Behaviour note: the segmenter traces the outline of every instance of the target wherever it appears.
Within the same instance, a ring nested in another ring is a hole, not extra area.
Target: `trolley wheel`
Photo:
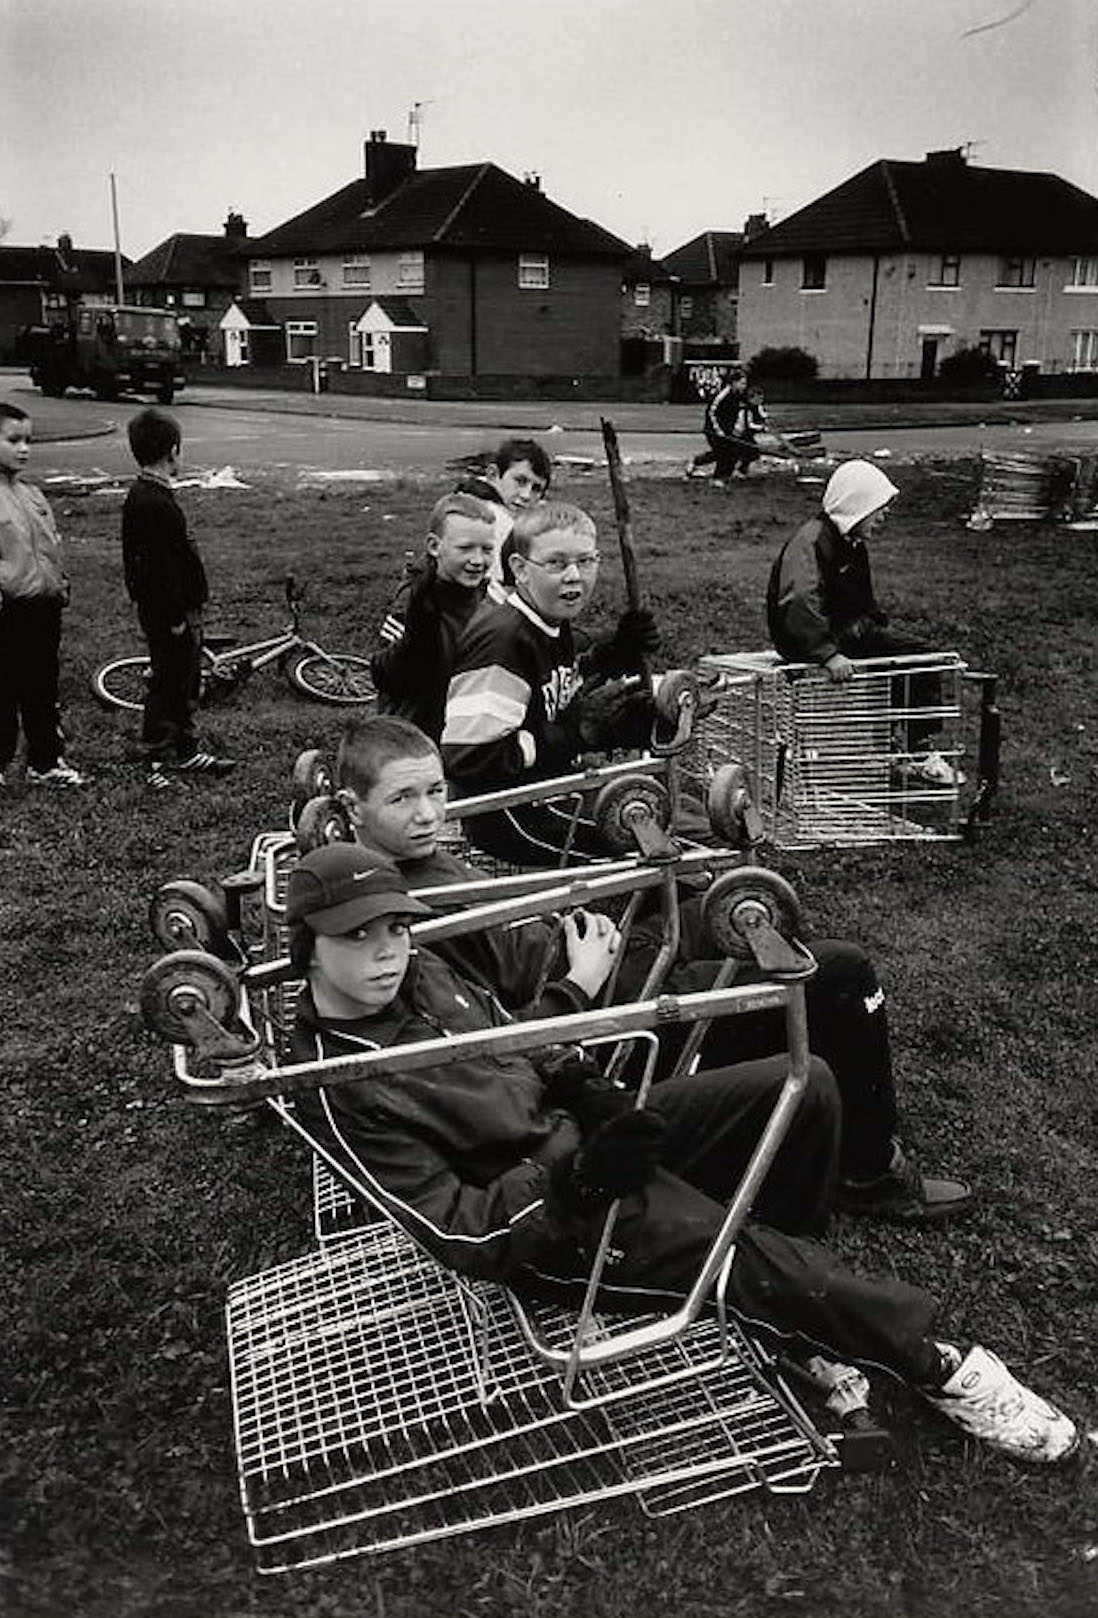
[[[327,794],[311,798],[301,810],[296,820],[295,835],[299,849],[303,854],[332,843],[355,841],[354,833],[344,807],[334,798]]]
[[[654,697],[654,704],[657,715],[673,728],[677,726],[684,696],[691,696],[696,704],[699,692],[699,683],[695,673],[685,669],[674,669],[665,674],[660,681]]]
[[[707,793],[707,813],[713,833],[723,841],[735,847],[743,841],[746,829],[746,813],[751,801],[749,780],[745,769],[740,763],[730,762],[719,767],[715,772]]]
[[[146,1026],[162,1037],[175,1043],[186,1043],[190,1037],[188,1025],[179,1012],[201,1007],[224,1028],[230,1028],[235,1021],[238,1003],[238,982],[228,966],[211,955],[195,950],[181,950],[164,956],[146,971],[141,985],[140,1007]]]
[[[334,788],[334,777],[322,751],[314,748],[301,752],[295,762],[292,775],[293,802],[295,818],[310,800],[316,797],[332,795]]]
[[[156,940],[167,950],[197,950],[220,956],[227,951],[229,941],[229,923],[226,903],[222,896],[201,884],[190,880],[181,879],[164,883],[154,895],[149,906],[149,921]]]
[[[702,907],[702,920],[719,954],[725,957],[752,958],[746,923],[761,911],[765,920],[787,942],[798,936],[801,925],[801,910],[795,891],[783,877],[764,867],[744,866],[724,873],[716,878],[705,894]]]
[[[376,697],[369,660],[352,654],[323,654],[318,651],[303,650],[292,655],[285,663],[285,673],[290,683],[298,693],[312,700],[332,705],[366,705],[375,703]]]
[[[671,820],[671,805],[669,795],[661,782],[653,777],[640,775],[626,775],[605,783],[594,801],[592,815],[597,834],[612,853],[629,853],[636,849],[637,841],[633,831],[633,822],[639,817],[651,817],[662,830],[667,830]]]

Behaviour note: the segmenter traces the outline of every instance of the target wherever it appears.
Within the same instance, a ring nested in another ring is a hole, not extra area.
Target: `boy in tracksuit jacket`
[[[84,786],[87,778],[63,758],[59,706],[59,668],[62,615],[70,591],[62,560],[61,542],[48,501],[41,491],[21,480],[29,455],[32,428],[29,416],[19,407],[0,401],[0,789],[14,757],[21,723],[26,745],[26,779],[29,784],[61,787]]]
[[[516,517],[509,561],[515,588],[503,603],[486,603],[470,622],[458,646],[447,693],[441,752],[447,776],[461,795],[497,791],[571,772],[584,752],[643,746],[649,739],[654,711],[650,690],[642,689],[638,671],[644,655],[659,648],[659,632],[647,608],[626,609],[612,637],[580,653],[571,627],[593,593],[599,560],[594,522],[583,510],[564,502],[542,501]],[[523,865],[555,865],[566,842],[575,858],[604,858],[605,849],[588,826],[572,827],[572,816],[558,806],[537,804],[471,817],[467,830],[479,847],[496,856]]]
[[[171,485],[179,467],[181,431],[173,416],[152,408],[137,413],[128,424],[129,443],[140,470],[125,499],[121,527],[124,576],[128,596],[135,602],[141,628],[147,643],[151,666],[143,713],[142,740],[149,759],[149,787],[159,790],[172,784],[168,774],[225,774],[234,763],[198,748],[193,722],[200,691],[203,610],[209,595],[203,562]]]
[[[350,1178],[434,1257],[459,1274],[511,1284],[517,1291],[578,1293],[610,1202],[621,1198],[612,1254],[601,1287],[602,1306],[629,1311],[678,1302],[697,1274],[755,1143],[736,1103],[734,1126],[721,1115],[722,1096],[734,1096],[749,1069],[718,1070],[659,1087],[641,1110],[587,1058],[557,1051],[554,1059],[501,1054],[488,1058],[440,1053],[438,1066],[330,1084],[299,1096],[294,1104]],[[1018,1459],[1047,1463],[1065,1458],[1079,1442],[1073,1422],[1018,1382],[996,1356],[977,1346],[966,1353],[930,1334],[938,1306],[926,1293],[899,1280],[868,1281],[845,1269],[815,1240],[826,1224],[837,1117],[807,1106],[806,1094],[738,1241],[725,1294],[730,1307],[753,1328],[798,1339],[803,1347],[888,1370],[907,1382],[960,1427]],[[293,1060],[305,1062],[489,1029],[507,1019],[498,1004],[427,951],[413,953],[408,923],[426,912],[394,865],[361,844],[334,844],[306,854],[291,874],[287,897],[291,960],[306,979],[293,1032]]]
[[[850,939],[813,939],[817,970],[806,986],[810,1048],[832,1069],[843,1107],[837,1204],[846,1213],[910,1224],[937,1221],[965,1211],[973,1201],[969,1187],[957,1180],[926,1177],[901,1140],[885,993],[869,955]],[[341,737],[334,765],[338,795],[358,840],[391,858],[417,894],[428,894],[435,910],[449,910],[447,887],[483,880],[483,875],[442,846],[447,792],[437,745],[415,727],[388,715],[350,718]],[[493,992],[511,1013],[525,1020],[588,1009],[615,964],[618,968],[613,997],[620,1004],[639,993],[663,940],[659,926],[643,922],[631,930],[622,961],[617,962],[618,935],[600,937],[605,918],[584,916],[582,933],[570,915],[560,929],[546,919],[530,918],[520,925],[492,926],[432,946],[464,977]],[[786,1028],[782,1014],[763,1012],[715,1019],[702,1046],[701,1061],[708,1066],[770,1058],[774,1095],[785,1078]],[[710,989],[721,966],[703,927],[700,899],[686,897],[680,904],[681,944],[665,984],[672,993]],[[674,1027],[664,1032],[670,1056],[684,1031]],[[754,973],[745,963],[736,981],[747,981]]]
[[[401,716],[437,740],[443,730],[446,692],[458,642],[471,617],[484,600],[491,565],[498,548],[491,504],[468,493],[456,492],[439,499],[430,516],[423,561],[411,566],[387,613],[379,634],[385,646],[371,658],[371,672],[378,694],[378,711]]]

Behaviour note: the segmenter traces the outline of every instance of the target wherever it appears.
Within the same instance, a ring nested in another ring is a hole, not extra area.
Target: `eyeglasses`
[[[540,568],[551,576],[558,577],[562,576],[573,567],[581,574],[593,573],[601,561],[600,553],[595,552],[574,557],[550,557],[541,561],[528,557],[524,558],[529,564]]]

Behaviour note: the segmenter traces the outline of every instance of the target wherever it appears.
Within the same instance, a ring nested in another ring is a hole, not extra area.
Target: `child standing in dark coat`
[[[199,697],[203,610],[209,595],[204,565],[171,485],[179,467],[181,431],[174,417],[152,407],[133,416],[128,427],[129,444],[141,471],[127,495],[122,516],[122,545],[126,590],[134,603],[148,647],[151,669],[144,706],[142,738],[149,760],[148,786],[157,791],[171,785],[171,772],[185,775],[205,773],[224,774],[235,762],[198,749],[193,720]]]

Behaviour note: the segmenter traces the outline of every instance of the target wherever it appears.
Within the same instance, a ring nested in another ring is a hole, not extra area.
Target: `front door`
[[[940,339],[936,336],[927,336],[922,339],[921,350],[921,362],[920,377],[924,380],[931,380],[936,376],[938,347]]]

